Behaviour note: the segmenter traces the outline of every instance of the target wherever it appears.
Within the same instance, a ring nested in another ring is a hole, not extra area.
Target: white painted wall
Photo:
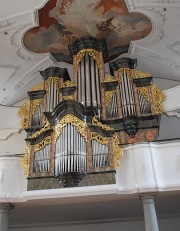
[[[0,160],[0,202],[10,202],[19,201],[19,199],[22,199],[22,194],[26,189],[27,191],[27,181],[24,176],[23,173],[22,168],[20,165],[20,158],[10,157],[1,157]]]
[[[129,220],[131,221],[106,222],[102,223],[78,224],[71,225],[53,226],[47,226],[49,225],[38,227],[33,227],[29,228],[25,227],[19,228],[21,227],[16,228],[10,227],[9,230],[16,231],[21,231],[19,230],[28,231],[50,231],[48,230],[55,231],[111,231],[109,230],[116,231],[145,231],[144,222],[143,220]],[[167,218],[165,219],[160,219],[158,220],[159,226],[160,231],[171,231],[169,230],[175,231],[179,231],[180,223],[180,218]]]
[[[127,194],[125,195],[137,194],[145,192],[156,192],[180,190],[180,142],[175,142],[173,143],[168,143],[164,144],[160,143],[150,143],[130,145],[124,149],[124,154],[120,161],[120,165],[117,170],[116,179],[116,184],[112,185],[106,185],[85,187],[57,189],[48,190],[26,191],[26,186],[27,182],[23,174],[19,158],[3,157],[0,158],[0,198],[10,197],[10,198],[15,200],[19,198],[26,200],[48,198],[73,197],[93,195],[115,194],[122,195]],[[16,181],[16,185],[12,183]]]

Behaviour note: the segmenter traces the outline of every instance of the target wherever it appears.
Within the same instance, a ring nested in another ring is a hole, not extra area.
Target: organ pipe
[[[79,63],[79,65],[77,73],[77,80],[78,78],[77,85],[77,96],[78,96],[77,100],[84,105],[88,107],[88,106],[95,107],[99,107],[101,103],[100,100],[100,80],[98,67],[96,61],[86,53]]]
[[[34,154],[34,172],[48,172],[49,170],[50,153],[50,144],[47,145],[42,149],[38,151]]]
[[[62,130],[62,132],[58,138],[56,143],[55,152],[55,175],[61,174],[67,172],[86,172],[87,170],[86,162],[87,156],[87,145],[85,140],[82,136],[77,130],[76,127],[70,124],[67,124]]]
[[[131,84],[129,79],[125,71],[124,71],[123,75],[121,79],[120,87],[121,101],[122,111],[123,117],[131,116],[135,116],[136,114],[136,107],[134,97],[134,93],[132,84]]]

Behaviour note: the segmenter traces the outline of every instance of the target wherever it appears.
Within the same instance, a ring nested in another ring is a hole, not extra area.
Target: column
[[[3,231],[8,231],[8,226],[9,216],[10,210],[14,208],[14,205],[7,203],[0,203],[0,230]]]
[[[145,230],[148,231],[159,231],[157,219],[155,207],[155,203],[154,202],[155,196],[151,195],[145,195],[147,196],[142,196],[140,197],[143,203],[144,216],[145,224]]]

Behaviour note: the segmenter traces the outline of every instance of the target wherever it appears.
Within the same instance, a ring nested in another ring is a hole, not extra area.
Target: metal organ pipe
[[[107,117],[109,118],[113,117],[117,117],[118,116],[117,107],[117,97],[116,93],[114,94],[113,95],[111,101],[107,107]]]
[[[85,172],[87,171],[86,162],[87,153],[86,148],[86,143],[85,139],[81,136],[81,134],[77,132],[77,130],[75,126],[70,124],[67,124],[62,130],[62,132],[58,138],[56,142],[55,153],[55,175],[61,174],[67,172]]]
[[[133,85],[131,84],[129,79],[125,71],[124,71],[123,75],[121,79],[120,87],[121,101],[123,117],[130,116],[135,116],[136,114],[136,107],[134,97]]]
[[[82,103],[83,105],[88,106],[92,106],[96,107],[101,104],[100,99],[100,82],[99,71],[96,63],[93,58],[89,56],[90,55],[86,53],[84,57],[81,59],[77,73],[77,80],[78,78],[77,85],[78,90],[77,97],[78,101]]]
[[[144,114],[150,114],[151,112],[151,106],[150,102],[148,102],[146,98],[142,95],[142,94],[138,89],[138,93],[139,103],[142,116]]]
[[[52,111],[53,111],[56,106],[60,101],[59,91],[56,84],[53,79],[52,79],[48,87],[48,91],[46,95],[46,110],[47,112]]]
[[[50,153],[50,144],[47,145],[42,149],[38,151],[34,154],[34,172],[47,172],[49,171],[49,167]]]
[[[106,145],[101,144],[96,141],[97,140],[92,140],[91,145],[92,143],[92,167],[96,168],[99,167],[105,167],[109,166],[109,159],[108,146]]]
[[[32,115],[32,119],[31,126],[40,126],[41,125],[41,121],[42,117],[41,119],[42,115],[42,106],[43,106],[41,102],[40,104],[36,110],[33,116]]]

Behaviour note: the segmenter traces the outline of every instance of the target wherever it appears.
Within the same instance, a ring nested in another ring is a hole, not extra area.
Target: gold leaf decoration
[[[101,135],[95,132],[91,132],[91,140],[95,140],[99,143],[104,145],[108,145],[109,143],[109,138],[108,137],[104,137]]]
[[[32,111],[32,115],[34,115],[39,106],[43,101],[43,99],[36,99],[34,100],[33,101],[33,106]]]
[[[25,154],[21,159],[21,165],[23,169],[24,173],[24,174],[27,178],[29,172],[29,168],[30,158],[30,145],[29,142],[26,146]]]
[[[73,82],[68,80],[64,82],[63,81],[62,88],[70,87],[74,86]]]
[[[156,85],[152,84],[152,88],[151,86],[152,91],[153,105],[153,113],[159,115],[157,114],[162,114],[163,112],[163,107],[162,103],[165,99],[165,95],[164,94],[161,90],[156,87]]]
[[[82,138],[83,136],[86,142],[87,140],[87,126],[86,122],[85,122],[81,120],[75,116],[71,114],[68,114],[66,115],[62,118],[58,124],[56,124],[54,129],[55,131],[55,144],[57,140],[57,139],[61,133],[63,128],[68,124],[71,124],[76,127],[77,131],[81,134]]]
[[[147,78],[152,76],[148,73],[135,69],[131,69],[132,71],[133,78],[137,78],[135,79],[142,78]]]
[[[63,100],[73,100],[74,98],[74,96],[73,95],[69,95],[67,96],[63,96]]]
[[[51,136],[49,136],[45,138],[37,144],[34,145],[34,153],[36,153],[38,151],[42,150],[46,145],[50,144],[51,140]]]
[[[119,147],[119,143],[117,135],[114,134],[113,137],[113,151],[114,159],[115,169],[117,169],[117,167],[118,167],[120,163],[119,161],[120,159],[123,155],[123,150]]]
[[[98,67],[99,69],[100,67],[100,63],[99,52],[94,49],[83,49],[77,53],[76,58],[77,56],[76,63],[77,68],[81,60],[85,55],[87,52],[89,56],[90,56],[95,60]]]
[[[149,96],[150,98],[149,91],[149,86],[145,87],[138,87],[138,89],[145,98],[149,101],[150,101]]]
[[[38,131],[36,132],[31,136],[28,138],[35,138],[39,136],[40,134],[49,129],[50,129],[50,124],[48,120],[46,118],[44,125],[44,127]]]
[[[21,107],[18,112],[18,115],[22,118],[21,123],[22,128],[26,128],[28,127],[29,119],[30,105],[30,101],[28,98],[23,105]]]
[[[116,90],[112,90],[110,91],[105,91],[105,98],[106,106],[108,106],[109,105],[114,94],[116,94]]]
[[[133,78],[132,71],[132,69],[128,68],[122,68],[118,69],[117,73],[118,72],[117,76],[118,80],[117,78],[119,85],[121,81],[123,75],[126,74],[130,81],[132,82]]]
[[[99,121],[98,120],[97,116],[94,116],[92,119],[92,124],[99,127],[108,131],[115,130],[107,125],[103,124]]]
[[[44,82],[40,82],[40,83],[32,88],[31,91],[37,91],[45,89],[44,88]]]
[[[117,77],[118,75],[118,81],[120,84],[121,80],[121,79],[125,72],[131,82],[132,84],[133,79],[143,78],[147,78],[152,76],[148,73],[146,73],[136,69],[125,68],[121,68],[116,72],[118,72]]]
[[[115,77],[110,75],[106,75],[104,82],[111,82],[116,81]]]
[[[49,77],[45,82],[45,89],[48,93],[49,87],[49,86],[52,82],[56,84],[57,89],[59,89],[60,86],[60,82],[58,77]]]

